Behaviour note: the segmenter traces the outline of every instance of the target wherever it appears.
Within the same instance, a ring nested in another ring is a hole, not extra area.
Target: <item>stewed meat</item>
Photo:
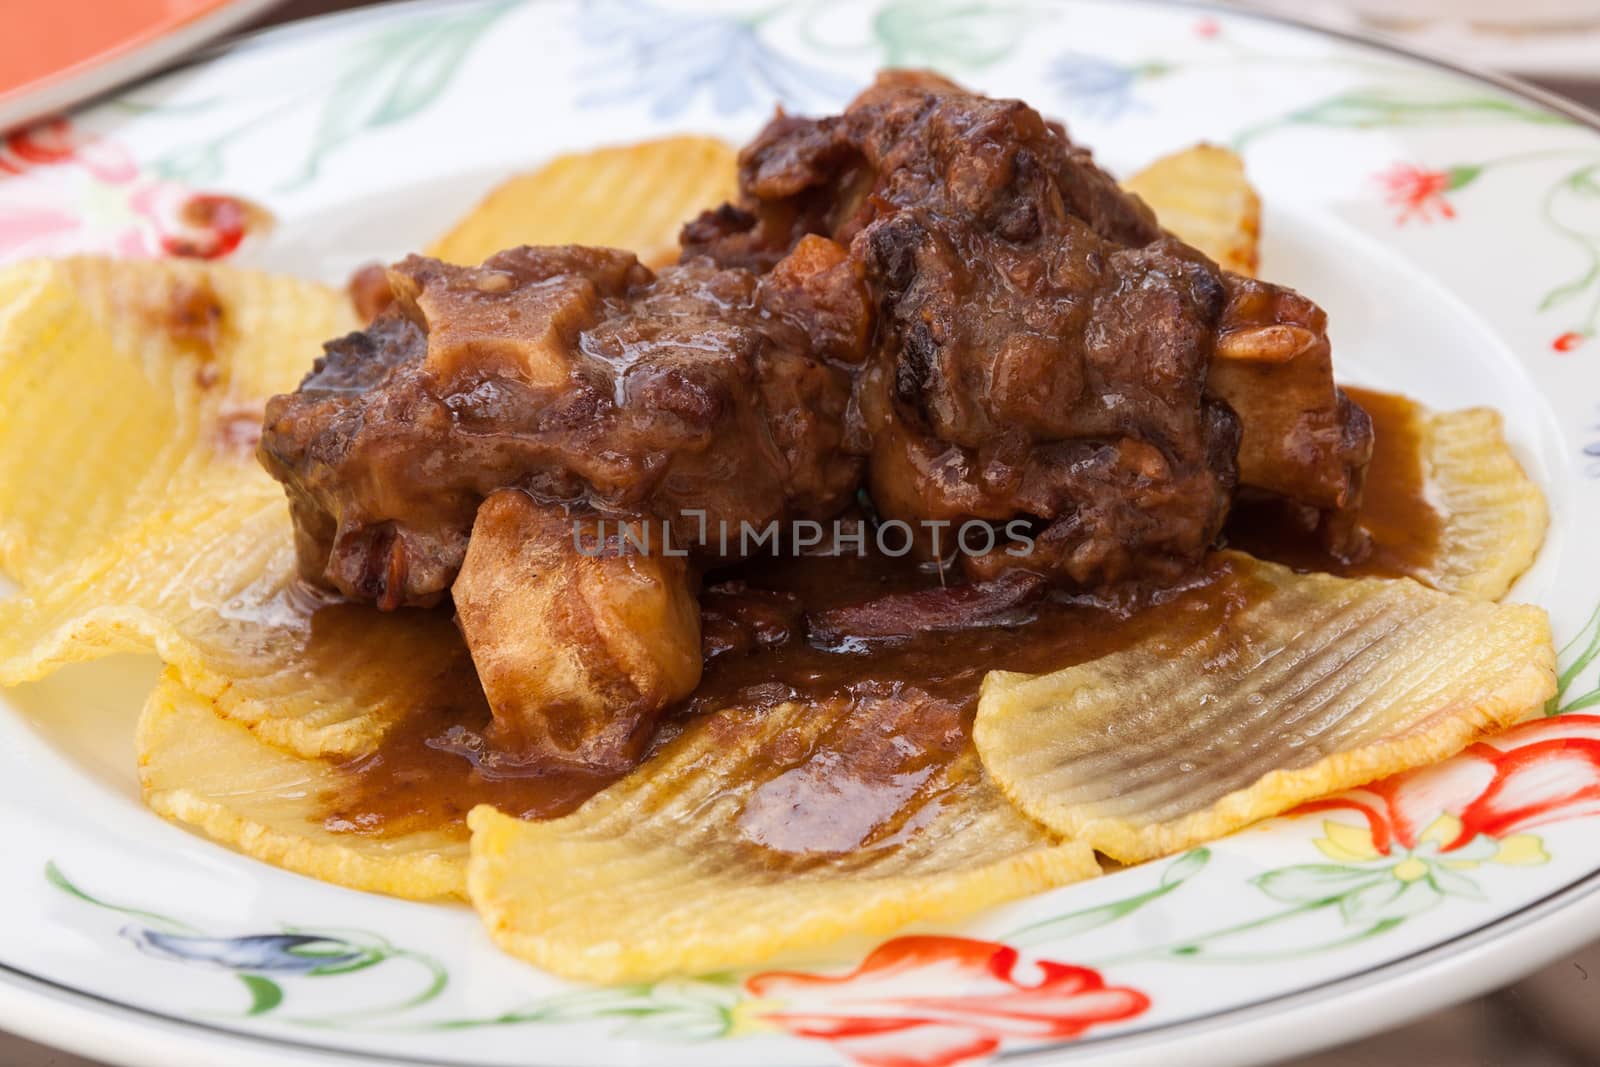
[[[1169,234],[1054,124],[1020,102],[984,98],[927,74],[889,72],[839,116],[813,120],[780,115],[741,154],[741,202],[707,213],[684,228],[682,263],[653,274],[626,251],[577,247],[509,249],[472,268],[412,256],[359,287],[371,325],[331,344],[297,392],[270,401],[259,456],[288,492],[305,578],[381,608],[433,605],[450,592],[495,718],[488,740],[529,762],[617,772],[637,758],[661,710],[695,690],[703,663],[736,664],[765,648],[836,645],[1026,622],[1057,586],[1094,591],[1128,582],[1169,584],[1193,569],[1216,540],[1239,487],[1286,497],[1322,514],[1327,540],[1344,552],[1360,549],[1354,514],[1372,441],[1367,417],[1334,387],[1324,313],[1295,292],[1232,275]],[[978,528],[983,548],[960,536],[967,586],[886,594],[811,614],[795,596],[725,579],[694,599],[703,575],[747,551],[743,530],[841,515],[866,487],[866,513],[906,523],[931,559],[941,530]]]
[[[1062,129],[1019,101],[985,99],[928,73],[889,72],[839,116],[812,120],[780,115],[741,154],[741,203],[707,213],[684,229],[684,255],[762,270],[808,234],[824,234],[845,245],[862,266],[878,319],[873,352],[857,379],[855,439],[870,453],[869,479],[879,512],[906,520],[1034,520],[1036,547],[1025,556],[999,550],[967,562],[978,576],[1017,566],[1090,587],[1134,577],[1169,579],[1194,563],[1215,538],[1238,480],[1332,511],[1354,507],[1371,442],[1368,421],[1332,384],[1322,312],[1294,293],[1230,275],[1162,230],[1144,204],[1122,191]],[[1212,382],[1215,363],[1277,342],[1275,359],[1256,359],[1249,374],[1231,368]]]
[[[640,530],[695,557],[722,556],[721,530],[793,517],[828,517],[850,500],[860,480],[860,460],[842,450],[850,376],[838,365],[859,359],[866,317],[865,296],[839,249],[816,237],[763,276],[695,261],[653,274],[626,252],[571,247],[513,249],[470,269],[412,256],[390,270],[394,302],[367,329],[333,342],[297,392],[270,401],[259,453],[268,470],[288,488],[306,578],[384,608],[436,603],[460,568],[478,506],[495,490],[510,487],[581,510],[656,520]]]

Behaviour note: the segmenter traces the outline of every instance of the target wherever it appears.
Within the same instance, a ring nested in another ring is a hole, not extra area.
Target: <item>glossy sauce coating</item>
[[[883,820],[864,814],[887,806],[903,790],[916,792],[905,775],[923,774],[935,751],[944,759],[964,748],[982,677],[990,670],[1045,672],[1110,653],[1156,628],[1188,629],[1183,620],[1209,631],[1249,598],[1249,592],[1225,562],[1213,562],[1183,584],[1136,605],[1058,596],[1038,603],[1020,623],[818,647],[797,636],[781,646],[719,656],[710,662],[694,695],[670,714],[652,744],[667,744],[692,719],[732,707],[770,707],[789,701],[841,699],[881,715],[886,704],[916,703],[920,722],[941,724],[937,731],[901,731],[865,765],[839,766],[837,781],[810,780],[814,799],[791,798],[796,808],[815,807],[846,783],[867,827]],[[491,714],[472,678],[463,678],[455,700],[440,700],[439,690],[373,755],[349,764],[344,786],[328,797],[327,828],[342,832],[393,833],[464,824],[465,814],[479,802],[534,819],[565,815],[613,779],[584,774],[525,774],[481,742]],[[750,585],[795,594],[812,613],[885,595],[938,588],[938,575],[894,559],[811,556],[746,566]],[[452,661],[461,662],[464,648],[447,652]],[[765,835],[777,840],[788,831],[775,828]],[[875,762],[881,773],[863,775]]]
[[[667,745],[694,718],[732,707],[761,708],[792,701],[842,699],[899,727],[873,745],[856,731],[849,746],[812,757],[766,782],[740,820],[750,837],[775,851],[832,851],[874,838],[877,829],[898,824],[929,771],[965,749],[982,679],[990,669],[1041,673],[1102,656],[1158,631],[1179,649],[1187,634],[1209,633],[1258,593],[1220,557],[1213,557],[1185,581],[1161,592],[1110,599],[1050,593],[996,625],[940,630],[891,639],[806,639],[804,622],[782,643],[738,647],[712,656],[693,696],[670,713],[652,745]],[[436,686],[407,723],[390,735],[378,753],[347,765],[344,785],[327,796],[327,828],[377,835],[464,825],[465,814],[483,802],[529,818],[552,818],[571,811],[614,779],[581,774],[526,774],[481,743],[491,714],[468,668],[453,687]],[[1402,398],[1362,391],[1352,395],[1373,417],[1379,443],[1369,473],[1363,518],[1374,543],[1369,555],[1352,565],[1328,556],[1288,510],[1265,504],[1243,506],[1227,532],[1230,545],[1299,568],[1354,575],[1400,576],[1426,560],[1436,541],[1440,517],[1427,502],[1412,403]],[[888,595],[939,590],[940,574],[926,565],[875,555],[755,560],[716,575],[717,590],[739,581],[813,617]],[[440,663],[471,664],[462,647],[439,649]],[[884,714],[896,703],[915,708],[917,729],[905,728],[906,716]],[[777,801],[792,817],[776,818]]]

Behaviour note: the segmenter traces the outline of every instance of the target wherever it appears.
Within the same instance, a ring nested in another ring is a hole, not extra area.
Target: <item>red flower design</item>
[[[133,257],[166,256],[220,258],[234,251],[248,233],[270,222],[268,214],[238,198],[189,190],[173,183],[142,178],[133,159],[116,143],[84,134],[64,118],[55,118],[12,132],[0,141],[0,216],[0,258],[102,251]]]
[[[1391,169],[1376,176],[1377,182],[1385,188],[1387,201],[1399,211],[1395,221],[1400,225],[1415,217],[1427,221],[1455,219],[1455,209],[1445,194],[1463,188],[1477,177],[1482,168],[1471,166],[1459,166],[1444,170],[1424,169],[1408,163],[1397,163]]]
[[[1588,339],[1588,334],[1580,332],[1569,331],[1556,338],[1552,345],[1555,351],[1562,353],[1568,353],[1574,351]]]
[[[1215,18],[1203,17],[1194,23],[1194,32],[1203,39],[1213,39],[1221,33],[1221,25]]]
[[[74,163],[82,167],[104,183],[119,183],[130,181],[136,176],[137,167],[124,151],[113,143],[80,135],[65,118],[57,117],[15,130],[0,141],[0,172],[18,176],[38,167]]]
[[[171,185],[157,185],[141,190],[132,197],[133,208],[153,226],[154,254],[185,258],[216,259],[225,257],[237,248],[248,233],[270,225],[270,217],[261,209],[239,198],[213,193],[193,193]]]
[[[771,1007],[757,1007],[761,1019],[800,1037],[828,1041],[861,1067],[946,1067],[993,1054],[1007,1037],[1041,1040],[1074,1038],[1094,1025],[1133,1018],[1149,1008],[1149,997],[1133,988],[1107,987],[1098,971],[1047,960],[1036,961],[1037,979],[1018,980],[1018,951],[1004,944],[956,937],[916,936],[893,939],[876,948],[854,971],[837,977],[793,972],[767,972],[749,977],[745,987],[753,997],[778,1002]]]
[[[1418,847],[1426,831],[1446,815],[1459,821],[1459,828],[1438,846],[1441,855],[1464,847],[1481,835],[1498,841],[1544,824],[1600,813],[1600,716],[1569,714],[1527,723],[1471,746],[1451,761],[1390,777],[1360,790],[1300,806],[1299,812],[1354,809],[1366,818],[1375,850],[1388,856],[1396,845],[1409,851]]]

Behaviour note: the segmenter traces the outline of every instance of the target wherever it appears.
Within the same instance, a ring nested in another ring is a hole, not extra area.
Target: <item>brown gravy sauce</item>
[[[981,681],[990,669],[1037,673],[1072,666],[1156,635],[1176,651],[1187,641],[1215,629],[1260,592],[1224,558],[1216,556],[1181,585],[1136,599],[1119,600],[1055,594],[1029,609],[1031,617],[1014,624],[816,648],[801,636],[779,646],[712,658],[692,698],[668,713],[652,744],[652,752],[671,741],[694,719],[723,709],[771,707],[787,701],[844,699],[879,716],[886,695],[920,706],[919,721],[950,724],[940,731],[897,730],[879,756],[858,762],[841,751],[808,754],[806,761],[776,772],[741,818],[741,834],[778,851],[835,850],[843,840],[864,841],[901,818],[934,764],[942,764],[965,747]],[[615,779],[575,773],[519,773],[481,746],[491,713],[473,678],[445,696],[436,687],[375,754],[343,765],[340,785],[324,794],[327,830],[388,836],[420,830],[464,831],[465,814],[480,802],[530,818],[552,818],[568,813]],[[1377,447],[1369,472],[1362,518],[1374,541],[1371,555],[1352,565],[1328,556],[1289,511],[1262,502],[1237,512],[1225,534],[1231,546],[1301,569],[1390,576],[1404,574],[1429,558],[1441,520],[1427,500],[1413,403],[1399,397],[1353,389],[1349,392],[1373,417]],[[757,560],[716,576],[795,596],[808,614],[941,584],[937,572],[903,559],[846,555]],[[460,662],[465,653],[452,631],[453,647],[439,650],[440,662]],[[775,804],[794,816],[778,820],[767,808]]]

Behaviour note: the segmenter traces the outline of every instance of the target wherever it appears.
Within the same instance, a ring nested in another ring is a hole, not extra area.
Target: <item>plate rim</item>
[[[1162,1050],[1181,1044],[1194,1067],[1264,1063],[1367,1036],[1513,981],[1561,956],[1571,944],[1556,934],[1577,932],[1587,939],[1600,932],[1600,871],[1599,867],[1511,911],[1414,952],[1309,986],[1195,1017],[1154,1024],[1135,1031],[1090,1035],[1062,1045],[1002,1050],[996,1061],[1021,1064],[1147,1065]],[[239,1066],[387,1063],[419,1067],[481,1067],[482,1062],[405,1056],[257,1032],[137,1005],[64,984],[0,960],[0,1022],[14,1034],[57,1048],[115,1063],[154,1067],[211,1067],[218,1048],[227,1045]],[[1488,69],[1380,31],[1359,31],[1281,12],[1241,8],[1216,0],[1134,0],[1144,7],[1211,14],[1279,26],[1392,54],[1490,86],[1564,116],[1600,136],[1600,111],[1528,82],[1525,78]],[[215,42],[132,79],[113,79],[66,111],[81,111],[112,90],[126,91],[178,71],[296,38],[319,35],[336,26],[380,20],[396,13],[454,6],[460,0],[399,0],[300,19]],[[175,30],[243,9],[264,10],[280,0],[236,0]],[[1242,1024],[1259,1039],[1259,1047],[1242,1053],[1235,1043]],[[1536,928],[1545,936],[1513,940],[1504,935]],[[129,1037],[160,1033],[159,1047]],[[0,130],[7,126],[5,103],[0,100]],[[30,1004],[46,1008],[37,1018],[27,1010]],[[1393,997],[1397,984],[1407,988],[1406,998]],[[92,1020],[100,1030],[70,1025]],[[1362,1011],[1331,1011],[1333,1003]],[[1082,0],[1053,0],[1065,8]],[[1471,968],[1471,960],[1500,966]],[[227,24],[195,40],[228,30]]]
[[[1553,937],[1528,952],[1502,935],[1537,925],[1552,933],[1556,926],[1600,926],[1600,873],[1599,869],[1512,912],[1415,953],[1313,986],[1200,1017],[1160,1024],[1139,1031],[1091,1036],[1058,1046],[1000,1051],[995,1061],[1030,1065],[1075,1064],[1091,1060],[1109,1067],[1131,1067],[1152,1062],[1146,1054],[1183,1042],[1187,1059],[1198,1067],[1245,1067],[1356,1039],[1400,1025],[1409,1019],[1504,984],[1505,974],[1523,975],[1558,957],[1566,946]],[[405,1067],[481,1067],[481,1062],[405,1056],[257,1033],[144,1007],[71,987],[0,961],[0,1018],[13,1033],[58,1049],[139,1067],[213,1067],[211,1057],[220,1043],[237,1052],[265,1057],[232,1060],[237,1066],[284,1065],[396,1064]],[[60,1016],[118,1021],[117,1033],[72,1032],[63,1040],[56,1031],[11,1008],[13,994],[18,1008],[43,1002]],[[148,1035],[157,1023],[164,1040],[175,1038],[191,1047],[175,1050],[164,1044],[146,1057],[125,1046],[126,1034]],[[1242,1059],[1232,1043],[1240,1017],[1271,1036]],[[1328,1002],[1336,998],[1346,1006],[1360,1002],[1364,1010],[1330,1026]],[[1479,963],[1509,957],[1509,970],[1479,969],[1476,978],[1459,957],[1475,957]],[[1396,981],[1406,984],[1414,997],[1402,1000],[1392,997]],[[1457,979],[1452,983],[1429,984],[1442,975]],[[1390,981],[1372,983],[1373,976],[1391,975]],[[1337,1029],[1336,1043],[1324,1035]]]

